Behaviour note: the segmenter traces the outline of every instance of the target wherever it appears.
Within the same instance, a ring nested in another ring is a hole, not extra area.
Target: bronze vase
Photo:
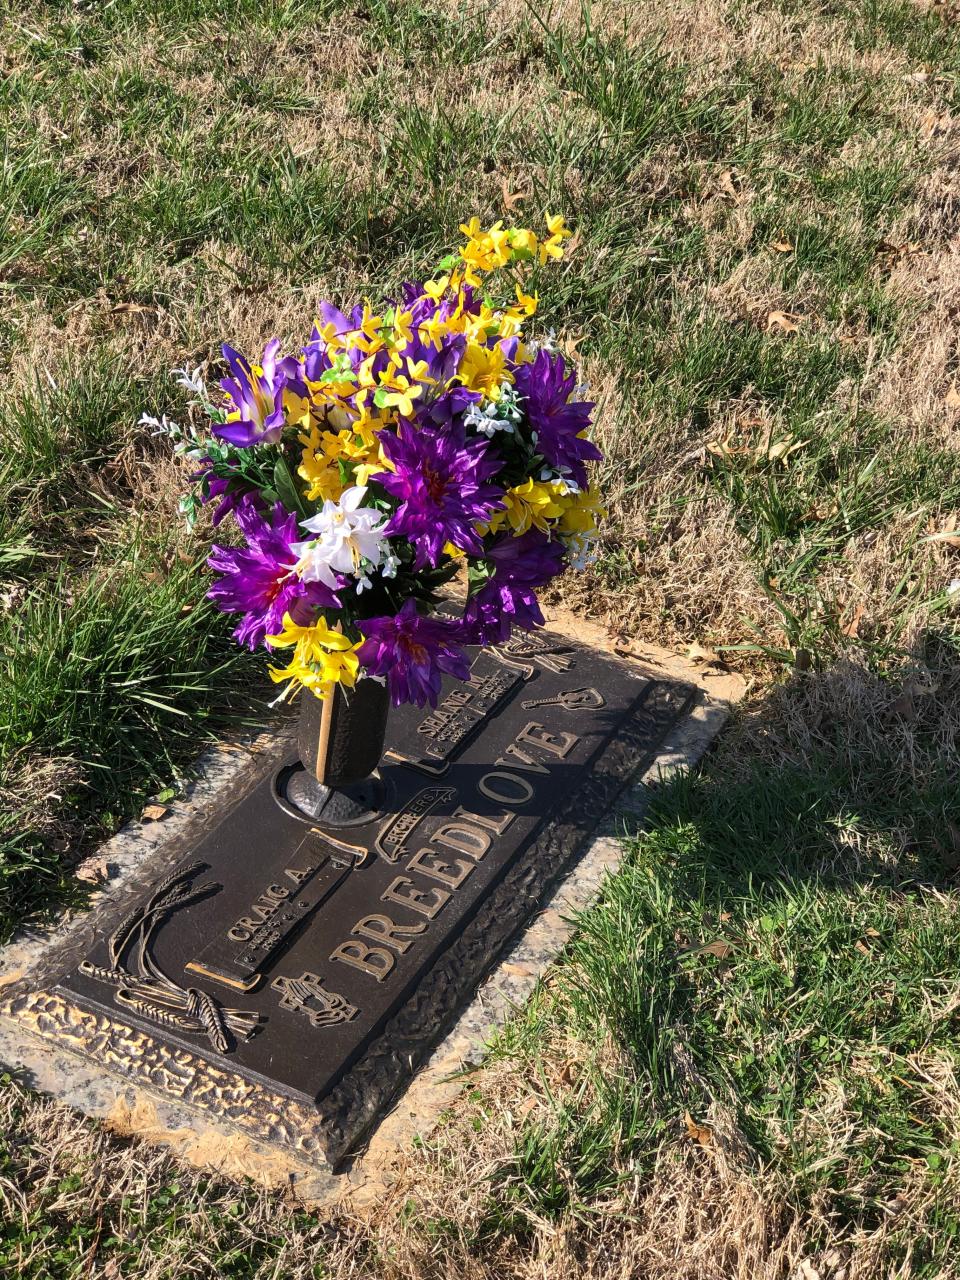
[[[333,825],[346,825],[369,820],[379,808],[381,787],[376,773],[383,751],[390,698],[385,685],[373,679],[363,679],[352,689],[344,690],[338,683],[324,700],[304,689],[300,696],[300,716],[298,732],[298,752],[303,768],[290,776],[286,788],[286,800],[306,815]]]
[[[389,704],[388,692],[384,684],[376,680],[364,679],[348,691],[337,683],[327,698],[321,699],[305,689],[301,693],[298,747],[301,762],[319,783],[335,788],[359,782],[371,775],[379,764],[383,750]]]

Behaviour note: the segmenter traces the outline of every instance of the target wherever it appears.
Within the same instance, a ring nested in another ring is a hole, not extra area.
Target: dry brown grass
[[[540,1219],[517,1201],[525,1230],[512,1235],[477,1237],[492,1195],[502,1193],[521,1119],[551,1107],[533,1069],[522,1061],[489,1065],[476,1080],[484,1101],[459,1110],[421,1152],[412,1153],[383,1203],[363,1215],[309,1217],[255,1188],[242,1190],[194,1175],[142,1144],[128,1144],[15,1087],[0,1091],[0,1130],[13,1154],[13,1168],[0,1172],[0,1205],[6,1222],[67,1224],[97,1203],[127,1246],[122,1273],[100,1267],[97,1240],[77,1275],[159,1277],[219,1275],[227,1247],[255,1254],[272,1242],[247,1274],[281,1278],[329,1274],[338,1280],[875,1280],[911,1276],[910,1258],[892,1269],[888,1235],[906,1217],[928,1231],[928,1190],[919,1172],[901,1187],[886,1224],[860,1236],[831,1237],[832,1223],[814,1209],[799,1213],[783,1175],[759,1165],[720,1106],[709,1116],[717,1140],[707,1149],[690,1143],[678,1125],[642,1178],[625,1158],[616,1192],[580,1218]],[[688,69],[690,94],[726,89],[738,66],[755,62],[781,78],[783,91],[802,91],[805,74],[818,59],[868,82],[885,76],[885,125],[876,137],[851,144],[833,160],[838,171],[874,150],[914,161],[915,146],[929,172],[910,210],[894,210],[888,227],[849,218],[849,236],[917,246],[897,252],[883,288],[910,318],[887,353],[865,352],[861,400],[916,442],[955,449],[960,444],[960,228],[956,124],[922,138],[924,114],[939,91],[892,45],[855,50],[846,25],[810,10],[786,16],[777,7],[671,0],[666,5],[610,3],[595,8],[595,29],[636,46],[658,39]],[[607,487],[622,559],[563,587],[563,602],[634,636],[681,648],[695,642],[714,647],[755,638],[784,645],[781,619],[759,584],[755,552],[739,516],[711,483],[708,445],[767,412],[772,431],[778,412],[758,406],[753,390],[708,406],[708,422],[625,416],[618,406],[624,371],[592,358],[586,371],[599,404],[598,435],[611,457]],[[770,690],[771,666],[754,669],[764,677],[757,700],[720,749],[729,778],[758,759],[801,767],[817,751],[829,749],[868,780],[885,772],[920,782],[934,765],[958,761],[960,687],[954,661],[926,647],[931,613],[895,591],[904,575],[906,549],[927,531],[927,517],[899,511],[895,519],[853,536],[817,582],[823,609],[849,620],[860,609],[860,637],[897,633],[906,652],[900,683],[894,687],[870,672],[863,652],[821,674]],[[150,264],[152,289],[166,300],[143,314],[117,313],[122,298],[100,290],[62,310],[22,299],[9,303],[9,315],[22,325],[7,377],[21,387],[65,345],[78,360],[108,340],[113,357],[147,371],[208,359],[222,337],[253,350],[276,332],[293,343],[323,296],[349,296],[364,279],[364,265],[349,253],[307,281],[277,279],[263,289],[254,252],[208,239],[178,263]],[[412,75],[395,49],[376,50],[333,21],[308,37],[241,35],[235,66],[255,81],[271,66],[312,98],[311,112],[285,112],[251,105],[243,125],[265,150],[282,142],[301,158],[334,158],[354,183],[375,155],[378,125],[361,114],[341,72],[428,108],[437,97],[461,111],[521,108],[546,92],[542,66],[513,70],[505,91],[471,66],[450,65],[434,81]],[[685,191],[677,222],[705,233],[703,253],[663,276],[660,295],[679,295],[685,316],[718,315],[762,330],[770,310],[800,315],[805,331],[868,342],[860,317],[836,335],[824,315],[826,285],[811,271],[787,291],[768,245],[753,245],[758,210],[768,193],[738,179],[732,186],[723,157],[689,156],[686,140],[663,140],[637,166],[631,182],[654,207]],[[89,144],[69,102],[35,116],[36,133],[90,177],[98,197],[160,172],[166,162],[158,139],[123,137],[120,122]],[[100,68],[102,79],[137,69],[191,97],[196,125],[218,106],[221,90],[187,43],[172,55],[156,27]],[[132,436],[116,461],[131,496],[129,510],[148,522],[170,523],[181,472]],[[56,795],[65,778],[78,783],[69,761],[25,762],[10,797],[33,787],[41,799],[32,819],[51,839],[71,839],[57,825]],[[928,543],[909,551],[909,572],[917,601],[960,574],[960,553],[949,543]],[[930,1055],[918,1063],[932,1109],[954,1118],[960,1109],[953,1064]],[[579,1083],[578,1044],[549,1038],[541,1065],[558,1097]],[[533,175],[523,166],[465,179],[464,199],[495,207],[503,184],[520,191]],[[177,1231],[141,1229],[157,1188],[176,1180],[182,1217]],[[485,12],[490,35],[506,35],[530,24],[530,7],[512,0]],[[582,20],[579,0],[549,8],[549,21],[575,31]],[[819,1119],[844,1142],[845,1101],[838,1093]],[[837,858],[894,857],[900,831],[880,851],[846,847],[839,835]],[[40,1274],[48,1243],[24,1245],[22,1274]],[[573,129],[588,115],[578,102],[565,101]],[[15,71],[19,54],[0,45],[0,64]],[[643,484],[627,484],[628,468],[643,459]],[[809,199],[810,216],[828,215],[829,202]],[[607,1070],[626,1070],[611,1048]],[[837,401],[848,401],[855,389],[842,383]],[[444,12],[459,15],[461,4],[445,0]],[[563,176],[578,196],[576,173]]]

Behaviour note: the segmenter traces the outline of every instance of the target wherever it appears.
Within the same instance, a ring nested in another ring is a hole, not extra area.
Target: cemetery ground
[[[205,744],[262,713],[264,669],[237,652],[204,600],[204,538],[188,536],[174,513],[185,475],[139,415],[186,412],[169,369],[208,361],[223,336],[250,350],[272,335],[302,341],[318,299],[386,290],[443,252],[466,216],[521,221],[562,210],[578,232],[569,261],[541,281],[542,319],[582,361],[596,399],[610,519],[598,565],[555,597],[631,642],[651,641],[746,675],[749,698],[698,774],[663,789],[647,829],[626,831],[629,857],[530,1006],[517,1014],[451,1115],[404,1163],[397,1186],[371,1212],[316,1216],[295,1202],[184,1169],[153,1149],[116,1138],[5,1079],[0,1090],[0,1274],[23,1277],[814,1277],[949,1276],[960,1270],[960,797],[957,786],[960,715],[960,376],[960,33],[955,6],[882,0],[682,0],[593,7],[461,6],[451,0],[121,0],[100,4],[10,2],[1,21],[0,308],[0,938],[31,916],[79,905],[84,885],[72,872],[120,822],[177,803],[177,781]]]

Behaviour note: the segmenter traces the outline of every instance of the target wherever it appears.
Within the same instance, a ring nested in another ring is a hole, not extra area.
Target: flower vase
[[[286,801],[306,815],[330,825],[349,825],[369,820],[379,810],[381,785],[376,773],[383,751],[390,697],[384,683],[371,679],[363,679],[350,690],[336,683],[324,699],[305,689],[301,692],[298,737],[298,751],[303,768],[290,776],[286,789]]]

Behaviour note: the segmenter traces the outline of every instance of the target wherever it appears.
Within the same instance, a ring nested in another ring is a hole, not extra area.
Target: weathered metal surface
[[[389,696],[385,685],[373,680],[364,680],[348,691],[337,685],[327,698],[321,699],[306,690],[301,693],[298,750],[305,769],[321,784],[333,789],[361,781],[376,769],[382,753],[389,706]]]
[[[259,784],[242,797],[226,819],[184,853],[183,868],[203,864],[202,880],[217,885],[198,897],[187,892],[151,917],[150,963],[178,987],[231,1012],[218,1020],[228,1043],[217,1050],[205,1026],[192,1029],[115,999],[117,989],[94,972],[131,964],[132,949],[101,940],[52,987],[14,991],[6,1012],[96,1058],[109,1070],[237,1123],[253,1135],[336,1158],[352,1148],[457,1013],[458,1009],[635,772],[645,767],[689,700],[687,687],[644,680],[615,658],[539,635],[531,643],[477,656],[478,685],[490,690],[470,724],[455,698],[448,719],[407,707],[392,717],[386,742],[395,752],[383,764],[384,803],[375,820],[346,832],[318,830],[274,801],[275,775],[291,758],[267,760]],[[326,874],[325,883],[320,904],[310,901],[311,881]],[[440,755],[422,751],[422,740],[440,744]],[[250,1038],[231,1032],[231,1022],[243,1031],[255,1020]],[[463,688],[451,681],[443,701]],[[137,906],[147,908],[156,885]]]

